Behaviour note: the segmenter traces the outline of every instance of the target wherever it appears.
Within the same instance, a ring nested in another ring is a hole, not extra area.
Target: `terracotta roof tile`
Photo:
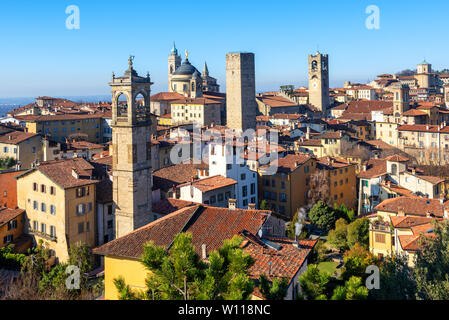
[[[168,247],[172,242],[176,234],[183,232],[191,232],[196,252],[201,255],[201,250],[202,244],[207,244],[207,253],[217,249],[222,246],[224,240],[229,239],[243,230],[256,234],[265,222],[270,212],[259,210],[245,210],[241,209],[231,210],[224,208],[212,207],[201,205],[194,205],[176,211],[150,223],[124,236],[107,243],[100,247],[94,249],[95,254],[124,257],[139,259],[143,251],[143,245],[152,239],[156,245]]]
[[[26,212],[24,210],[20,209],[0,208],[0,226],[4,225],[6,223],[15,218],[24,212]]]
[[[399,197],[385,200],[378,205],[374,209],[377,211],[382,211],[395,213],[399,213],[399,211],[403,210],[405,215],[419,216],[423,216],[425,217],[429,214],[434,217],[443,217],[444,213],[444,208],[445,204],[441,204],[439,199],[416,198],[406,197]]]
[[[18,131],[14,131],[1,135],[0,136],[0,143],[13,144],[18,144],[29,139],[40,135],[35,133],[30,133]]]

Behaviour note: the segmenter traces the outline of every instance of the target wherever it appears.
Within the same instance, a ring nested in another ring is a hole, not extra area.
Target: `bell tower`
[[[395,118],[395,122],[397,123],[401,123],[401,118],[403,113],[409,109],[409,87],[405,85],[398,85],[393,88],[392,93],[393,91],[393,109],[394,109],[393,113]]]
[[[173,48],[171,49],[171,53],[169,57],[168,58],[168,92],[173,92],[173,89],[171,83],[172,75],[181,64],[181,58],[178,54],[178,51],[175,45],[175,43],[173,43]]]
[[[133,58],[132,55],[129,59],[129,68],[122,77],[117,77],[113,74],[110,84],[112,91],[112,128],[113,168],[113,194],[115,221],[115,238],[120,237],[152,221],[151,209],[152,205],[151,149],[152,123],[150,112],[151,81],[149,74],[141,78],[133,68]],[[142,99],[137,98],[142,95]]]
[[[328,59],[328,55],[317,52],[317,55],[309,55],[309,103],[320,110],[323,116],[327,117],[327,110],[329,107],[329,80]]]

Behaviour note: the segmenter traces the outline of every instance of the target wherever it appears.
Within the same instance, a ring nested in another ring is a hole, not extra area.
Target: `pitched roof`
[[[299,240],[296,246],[295,240],[287,238],[283,238],[265,237],[261,239],[253,234],[244,231],[239,234],[246,240],[242,243],[241,247],[252,256],[255,261],[254,265],[248,270],[249,276],[254,279],[259,279],[262,274],[266,275],[269,281],[272,281],[276,278],[287,278],[290,282],[301,268],[310,253],[316,244],[318,240]]]
[[[171,101],[180,99],[184,98],[184,96],[178,93],[174,92],[160,92],[151,96],[150,97],[150,101]]]
[[[433,218],[424,217],[408,216],[390,216],[390,219],[394,228],[409,228],[421,225],[423,225],[427,224],[433,220],[435,219]]]
[[[420,110],[414,109],[410,109],[403,113],[404,116],[424,116],[428,114]]]
[[[152,203],[152,212],[158,213],[159,214],[166,215],[176,211],[183,208],[195,205],[198,205],[198,203],[183,200],[179,199],[169,198],[168,199],[164,199],[157,202]]]
[[[124,236],[114,240],[94,249],[95,254],[124,257],[139,259],[143,252],[143,245],[152,239],[156,245],[168,247],[174,239],[175,235],[181,232],[190,232],[192,235],[193,244],[197,253],[201,255],[201,250],[202,244],[206,244],[208,252],[215,250],[222,246],[224,240],[231,239],[234,235],[238,235],[242,230],[246,230],[251,233],[257,234],[268,217],[270,212],[259,210],[250,210],[221,208],[202,205],[195,205],[178,210],[148,224]]]
[[[18,144],[29,139],[39,135],[39,134],[34,133],[30,133],[19,131],[13,131],[0,136],[0,143],[13,144]]]
[[[98,181],[92,179],[92,172],[94,168],[91,164],[82,158],[72,158],[74,159],[57,160],[45,162],[41,162],[39,166],[24,173],[16,177],[16,180],[36,170],[41,172],[55,183],[65,189],[96,183]],[[79,175],[77,179],[72,172],[75,171]]]
[[[275,96],[267,95],[269,96],[265,96],[257,97],[261,102],[268,105],[273,108],[282,107],[299,107],[298,103],[293,102],[286,98],[279,96]]]
[[[416,198],[408,197],[398,197],[394,198],[385,200],[378,205],[374,209],[377,211],[383,211],[387,212],[398,213],[403,210],[405,215],[420,216],[427,216],[427,214],[436,217],[443,217],[444,213],[444,204],[441,204],[439,199]]]
[[[309,154],[301,153],[297,153],[295,154],[289,154],[283,158],[279,158],[276,160],[278,165],[278,172],[292,172],[297,168],[301,166],[313,157]]]
[[[179,185],[179,187],[183,187],[189,185],[191,185],[198,189],[202,192],[207,192],[221,188],[222,188],[237,184],[237,183],[238,182],[233,179],[225,177],[220,175],[217,175],[186,183]]]
[[[158,187],[165,191],[177,185],[192,181],[198,177],[196,164],[185,164],[183,163],[181,164],[174,165],[162,168],[153,172],[153,176],[154,184]]]
[[[24,210],[22,209],[16,209],[4,208],[0,208],[0,226],[4,225],[24,212]]]
[[[370,159],[367,163],[367,169],[366,171],[362,171],[356,176],[359,178],[365,179],[369,179],[387,174],[387,166],[386,159]]]
[[[397,155],[393,155],[386,158],[387,161],[394,162],[406,162],[410,161],[410,159],[400,155],[395,154]]]

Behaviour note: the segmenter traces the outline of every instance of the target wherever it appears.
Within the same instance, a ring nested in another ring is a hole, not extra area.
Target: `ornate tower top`
[[[188,61],[188,54],[189,54],[187,50],[185,50],[185,61]]]
[[[173,46],[171,50],[171,54],[174,55],[178,55],[178,51],[176,47],[175,42],[173,42]]]
[[[207,64],[205,61],[202,75],[204,77],[209,76],[209,72],[208,69]]]

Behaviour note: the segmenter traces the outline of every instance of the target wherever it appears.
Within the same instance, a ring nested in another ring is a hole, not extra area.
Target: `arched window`
[[[122,93],[118,96],[117,101],[117,116],[120,117],[127,117],[128,113],[128,103],[127,96],[123,93]]]
[[[191,87],[191,91],[195,91],[195,86],[194,82],[192,82]]]
[[[317,64],[318,64],[316,60],[312,61],[312,70],[316,70],[317,68]]]
[[[139,120],[143,120],[146,118],[147,114],[147,107],[145,102],[145,98],[143,94],[141,93],[140,93],[136,96],[135,101],[135,106],[136,110],[135,111],[136,119]]]

